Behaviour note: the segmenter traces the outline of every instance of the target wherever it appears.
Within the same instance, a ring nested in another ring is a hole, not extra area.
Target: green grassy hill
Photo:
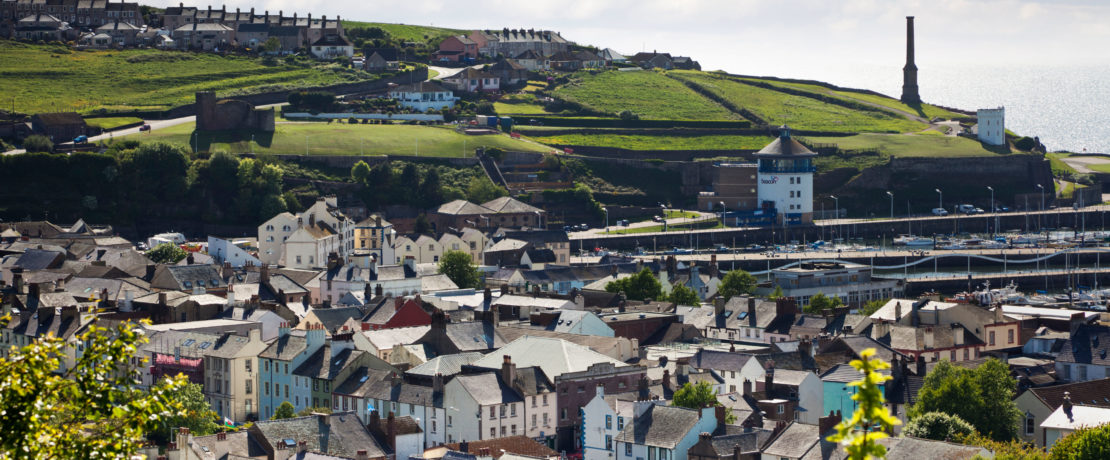
[[[629,72],[609,71],[594,74],[582,72],[572,75],[569,83],[561,86],[552,93],[556,97],[580,104],[588,109],[615,115],[627,109],[644,119],[691,120],[721,120],[740,119],[741,117],[722,106],[701,96],[681,83],[667,77],[662,72],[634,71]]]
[[[278,122],[276,132],[271,134],[255,133],[251,144],[252,132],[238,132],[194,133],[194,123],[183,124],[147,133],[140,133],[124,137],[147,142],[162,141],[194,147],[194,141],[199,151],[223,151],[233,153],[307,154],[312,155],[413,155],[441,157],[473,156],[475,148],[482,146],[507,150],[537,152],[550,152],[551,148],[526,141],[513,139],[504,134],[473,136],[461,134],[446,126],[377,125],[313,122]]]
[[[196,91],[216,91],[220,96],[329,85],[372,78],[370,74],[357,72],[331,65],[318,66],[264,65],[260,59],[244,57],[224,57],[212,54],[145,50],[107,51],[74,51],[59,45],[36,45],[0,40],[0,79],[3,83],[3,107],[10,108],[14,97],[15,111],[27,113],[66,111],[88,112],[100,108],[110,110],[160,110],[193,102]]]
[[[344,29],[359,28],[367,28],[376,27],[381,29],[389,34],[393,38],[405,41],[424,42],[434,41],[451,35],[464,34],[468,32],[467,30],[414,25],[373,22],[347,21],[342,21]]]

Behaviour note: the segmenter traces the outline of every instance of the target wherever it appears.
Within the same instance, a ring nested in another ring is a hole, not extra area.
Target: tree
[[[48,153],[53,151],[53,142],[45,136],[41,135],[32,135],[23,140],[23,148],[28,152],[44,152]]]
[[[866,316],[869,316],[873,314],[877,311],[889,301],[889,299],[879,299],[870,301],[865,304],[859,309],[858,314]]]
[[[966,438],[976,432],[973,426],[958,416],[948,414],[941,412],[928,412],[910,421],[901,433],[906,436],[943,441],[953,441]]]
[[[605,290],[612,293],[624,292],[628,299],[635,300],[655,299],[662,300],[662,289],[661,285],[654,275],[651,270],[645,267],[641,272],[628,277],[607,283]]]
[[[782,287],[776,284],[775,288],[768,298],[771,300],[776,300],[784,297],[784,293]]]
[[[1096,427],[1083,427],[1056,441],[1050,451],[1049,456],[1050,460],[1093,460],[1110,458],[1110,425],[1104,424]]]
[[[333,409],[326,407],[307,407],[296,414],[299,416],[307,416],[312,415],[317,413],[326,414],[331,414]]]
[[[291,403],[287,401],[283,401],[275,410],[274,414],[271,419],[274,420],[286,419],[295,417],[296,415],[295,407]]]
[[[699,382],[696,386],[688,382],[674,393],[672,402],[674,406],[695,409],[700,409],[707,406],[717,406],[721,405],[717,398],[713,387],[707,382]],[[730,410],[726,410],[726,424],[732,424],[735,420],[735,414]]]
[[[462,251],[448,251],[443,256],[440,261],[438,268],[438,273],[445,274],[460,288],[476,288],[480,287],[480,277],[477,268],[472,262],[471,256],[467,253]]]
[[[842,420],[836,427],[837,433],[827,437],[828,441],[845,444],[845,450],[851,460],[865,460],[869,458],[884,458],[886,453],[886,447],[876,442],[888,436],[884,431],[888,431],[902,422],[890,414],[884,403],[882,384],[893,377],[882,375],[879,371],[890,368],[890,364],[878,358],[872,358],[876,352],[872,347],[860,352],[860,359],[851,361],[849,364],[863,374],[862,379],[848,384],[850,386],[858,387],[858,391],[850,398],[857,402],[858,406],[851,418]]]
[[[432,229],[431,224],[428,220],[425,214],[419,214],[415,222],[414,229],[415,234],[432,234]]]
[[[366,183],[371,174],[371,169],[365,161],[360,160],[352,167],[351,176],[357,183],[364,184]]]
[[[0,359],[0,427],[0,458],[129,458],[144,444],[146,435],[155,429],[163,419],[181,416],[185,413],[173,398],[186,379],[180,376],[162,380],[147,391],[134,386],[141,378],[137,367],[128,367],[129,361],[139,354],[138,347],[147,340],[133,323],[123,322],[110,329],[97,326],[95,322],[74,339],[83,346],[72,365],[64,365],[65,356],[75,351],[75,345],[67,344],[64,339],[46,335]],[[4,317],[0,321],[5,327],[11,318]]]
[[[275,53],[281,49],[281,44],[280,40],[276,37],[271,36],[264,42],[258,47],[262,52],[269,53]]]
[[[466,192],[466,200],[476,203],[484,203],[509,194],[506,190],[498,186],[485,176],[476,176],[470,180]]]
[[[476,109],[476,113],[480,115],[488,115],[492,116],[496,114],[493,104],[489,102],[484,101],[477,104]]]
[[[751,294],[754,290],[757,284],[757,280],[747,272],[742,270],[733,270],[728,272],[722,280],[718,288],[718,296],[728,299],[734,296],[745,294]]]
[[[838,296],[829,297],[820,292],[819,291],[816,295],[812,296],[808,305],[804,310],[807,313],[820,313],[825,310],[834,308],[843,305],[841,300]]]
[[[189,428],[191,433],[197,436],[204,436],[216,432],[220,427],[217,415],[205,399],[202,385],[191,383],[186,383],[173,390],[169,396],[181,405],[181,412],[178,416],[162,418],[158,427],[150,436],[158,442],[162,443],[171,441],[176,428],[183,427]]]
[[[994,460],[1048,460],[1049,456],[1046,452],[1031,444],[1023,442],[1019,440],[1013,440],[1005,442],[996,441],[973,432],[971,435],[959,440],[963,444],[980,446],[991,452]],[[975,460],[983,458],[976,455]]]
[[[146,252],[146,256],[152,261],[159,264],[174,264],[187,257],[187,253],[174,243],[166,242],[159,245],[152,249]]]
[[[918,395],[918,401],[910,410],[908,414],[912,420],[929,412],[940,412],[958,416],[971,424],[978,432],[995,440],[1004,441],[1016,438],[1021,412],[1013,401],[1016,382],[1009,374],[1007,366],[996,359],[992,358],[975,369],[958,368],[947,361],[941,361],[926,377]]]
[[[694,290],[684,285],[679,284],[673,287],[672,291],[667,299],[668,300],[679,305],[696,306],[700,305],[700,298]]]

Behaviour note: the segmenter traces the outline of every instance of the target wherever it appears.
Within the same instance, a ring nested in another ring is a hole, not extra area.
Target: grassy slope
[[[555,90],[555,95],[568,100],[574,101],[596,110],[616,114],[626,109],[646,119],[705,120],[729,120],[741,118],[723,107],[705,98],[676,81],[658,72],[650,71],[640,71],[624,72],[610,71],[596,74],[579,73],[572,76],[572,82]]]
[[[956,118],[965,116],[928,104],[921,104],[920,107],[906,105],[899,100],[888,97],[848,90],[834,90],[820,85],[803,83],[751,78],[740,78],[740,79],[768,84],[774,86],[804,91],[824,95],[836,97],[840,99],[863,101],[893,109],[916,114],[922,117],[930,119],[934,117],[949,118]]]
[[[909,132],[923,130],[926,125],[908,120],[903,117],[893,114],[855,110],[805,97],[787,94],[768,89],[755,87],[715,75],[701,72],[689,71],[672,71],[671,75],[697,83],[739,107],[752,111],[774,125],[787,124],[796,129],[842,132]]]
[[[142,119],[134,117],[86,117],[85,120],[88,125],[93,126],[97,126],[104,130],[111,130],[123,126],[142,122]]]
[[[504,135],[466,136],[446,127],[429,127],[409,125],[352,125],[337,123],[304,122],[304,123],[280,123],[271,139],[259,134],[255,136],[254,152],[277,154],[304,154],[307,140],[309,154],[326,155],[358,155],[362,150],[367,155],[382,155],[386,154],[413,155],[419,143],[419,155],[424,156],[458,157],[463,155],[465,142],[466,155],[473,155],[473,149],[480,146],[501,148],[506,150],[547,152],[551,149],[528,142],[512,139]],[[199,133],[199,150],[224,151],[235,153],[251,152],[250,133],[243,134],[219,133],[211,134]],[[164,141],[192,146],[194,125],[190,123],[175,126],[145,134],[137,134],[132,137],[145,141]]]
[[[425,42],[438,37],[468,33],[467,30],[414,25],[372,22],[348,21],[344,20],[342,26],[346,29],[358,27],[363,28],[378,27],[389,33],[391,37],[409,41]]]
[[[805,137],[810,141],[816,143],[831,143],[836,144],[842,149],[856,149],[879,148],[882,153],[895,156],[918,157],[963,157],[992,156],[1000,153],[995,151],[984,148],[980,142],[962,137],[952,137],[933,135],[892,134],[877,134],[871,133],[845,137]]]
[[[637,135],[593,134],[564,134],[566,135],[533,137],[538,142],[549,144],[572,145],[583,145],[607,147],[615,147],[636,150],[718,150],[761,149],[773,140],[770,136],[715,135],[697,136],[665,136]]]
[[[196,91],[213,90],[220,94],[260,92],[284,86],[318,86],[359,80],[357,74],[335,69],[329,70],[282,66],[264,67],[257,58],[225,57],[203,53],[170,52],[150,50],[102,51],[70,51],[63,47],[25,44],[0,40],[0,78],[4,83],[3,95],[14,96],[16,111],[30,113],[74,110],[85,111],[100,107],[111,109],[161,109],[192,102]],[[10,106],[10,100],[5,100],[5,107]]]

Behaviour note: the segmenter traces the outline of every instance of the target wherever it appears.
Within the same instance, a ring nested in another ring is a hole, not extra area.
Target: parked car
[[[974,214],[976,209],[973,205],[967,204],[962,204],[957,207],[959,212],[961,212],[965,214]]]
[[[150,131],[150,124],[148,123],[143,123],[143,125],[139,127],[139,132],[148,131]]]
[[[75,137],[73,141],[74,144],[78,144],[85,143],[88,141],[88,137],[85,135],[80,135],[76,137]]]
[[[973,214],[982,214],[986,212],[981,208],[975,207],[972,213]]]
[[[995,212],[1009,212],[1012,210],[1008,207],[1003,205],[995,205],[994,213]]]
[[[657,215],[655,216],[654,216],[652,220],[655,222],[663,222],[665,219],[661,216]]]
[[[726,253],[730,252],[730,248],[728,246],[721,244],[723,245],[718,245],[715,247],[715,251],[719,253]]]
[[[578,226],[581,231],[589,230],[589,225],[585,223],[582,223],[578,225]]]
[[[948,211],[943,208],[933,208],[932,210],[932,214],[936,216],[946,216],[948,215]]]

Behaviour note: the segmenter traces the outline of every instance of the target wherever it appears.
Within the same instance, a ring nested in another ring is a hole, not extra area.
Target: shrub
[[[958,416],[939,412],[928,412],[910,421],[903,430],[902,435],[942,441],[961,439],[975,433],[973,426]]]
[[[28,152],[52,152],[54,144],[50,139],[42,135],[33,135],[26,138],[23,143],[23,148]]]
[[[1020,150],[1025,151],[1029,151],[1036,147],[1037,143],[1033,138],[1026,136],[1027,137],[1022,137],[1015,141],[1014,142],[1014,146]]]

